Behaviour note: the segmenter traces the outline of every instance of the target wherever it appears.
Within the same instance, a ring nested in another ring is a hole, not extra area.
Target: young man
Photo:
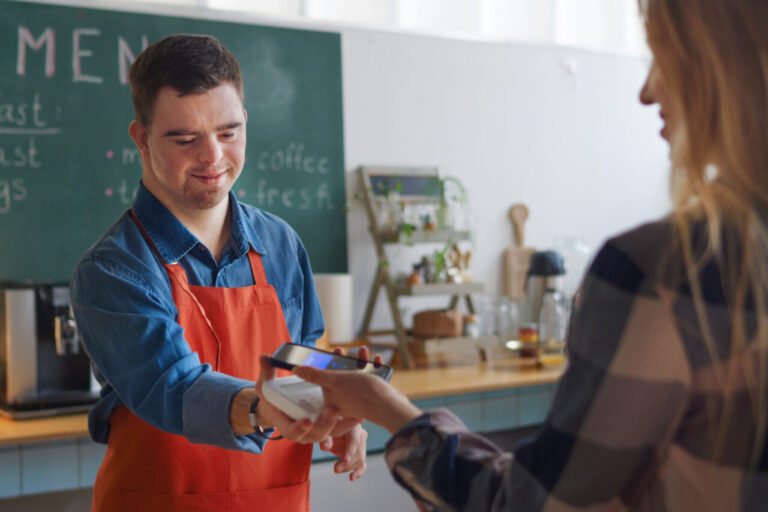
[[[324,328],[307,255],[296,233],[285,222],[261,210],[239,203],[230,189],[242,170],[245,158],[246,124],[240,68],[232,54],[211,36],[175,34],[150,45],[132,64],[130,78],[135,117],[128,130],[142,157],[142,181],[133,205],[84,256],[74,271],[71,293],[77,324],[103,390],[101,399],[88,416],[92,438],[109,446],[94,486],[94,511],[162,510],[167,511],[310,510],[308,477],[313,441],[343,457],[335,469],[357,479],[365,470],[365,433],[358,425],[348,434],[333,438],[350,426],[337,423],[337,410],[328,408],[313,425],[307,420],[295,422],[260,398],[261,379],[274,377],[274,369],[268,368],[255,387],[252,379],[262,370],[258,355],[271,352],[283,342],[312,344]],[[274,426],[285,439],[266,441]]]

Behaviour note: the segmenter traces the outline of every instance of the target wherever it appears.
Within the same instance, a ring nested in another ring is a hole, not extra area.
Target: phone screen
[[[355,370],[375,374],[386,380],[390,378],[392,369],[388,366],[348,356],[345,356],[298,344],[284,343],[275,352],[270,359],[274,366],[290,370],[296,366],[309,366],[320,369],[331,370]]]

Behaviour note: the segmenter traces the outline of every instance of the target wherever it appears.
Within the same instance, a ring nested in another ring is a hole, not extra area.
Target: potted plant
[[[438,224],[441,229],[451,230],[455,229],[457,222],[457,207],[466,208],[467,198],[467,191],[459,179],[452,176],[448,176],[439,179],[440,193],[440,202],[436,214]]]

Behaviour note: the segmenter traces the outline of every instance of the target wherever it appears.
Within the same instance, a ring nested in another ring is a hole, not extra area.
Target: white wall
[[[433,37],[345,29],[342,34],[345,142],[347,173],[364,164],[438,166],[442,175],[458,176],[468,188],[474,219],[473,274],[494,297],[502,291],[501,255],[513,238],[506,211],[514,202],[525,202],[532,211],[527,226],[527,244],[543,250],[552,246],[554,236],[579,235],[595,250],[607,236],[665,213],[669,204],[667,197],[667,149],[658,134],[661,126],[656,109],[643,108],[636,99],[649,63],[643,59],[546,46],[449,40]],[[356,306],[353,318],[358,329],[375,269],[375,254],[362,205],[352,198],[357,181],[353,174],[347,174],[351,209],[348,218],[349,268],[354,278]],[[425,248],[395,248],[391,253],[392,270],[408,271]],[[382,292],[373,321],[373,328],[392,327]],[[412,310],[437,302],[405,303],[405,307]]]
[[[555,46],[504,42],[483,42],[414,35],[403,32],[366,30],[302,19],[290,20],[191,8],[183,15],[260,24],[341,32],[346,167],[349,179],[360,164],[439,166],[441,174],[459,177],[468,188],[475,221],[472,272],[493,297],[502,293],[501,255],[512,239],[506,210],[515,202],[526,202],[532,211],[527,227],[527,243],[541,249],[551,247],[554,236],[581,235],[594,250],[609,235],[667,212],[667,148],[658,135],[661,125],[656,109],[641,107],[636,98],[649,64],[645,58],[604,54]],[[354,329],[359,328],[375,268],[375,254],[361,205],[353,199],[357,180],[348,179],[348,266],[354,280]],[[173,7],[132,3],[117,0],[44,0],[49,3],[90,6],[179,16]],[[426,248],[392,249],[393,270],[407,271]],[[381,293],[372,327],[391,328],[391,320]],[[410,312],[446,301],[401,301]]]

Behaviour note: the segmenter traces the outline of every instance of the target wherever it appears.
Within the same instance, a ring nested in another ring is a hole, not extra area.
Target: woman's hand
[[[309,419],[295,420],[290,417],[267,401],[262,394],[262,385],[264,381],[276,378],[277,369],[270,364],[270,359],[268,355],[262,355],[260,359],[261,367],[259,378],[255,386],[256,392],[260,399],[257,410],[259,422],[263,427],[274,426],[282,436],[291,441],[307,444],[321,441],[327,439],[332,433],[351,428],[354,423],[348,421],[338,429],[339,411],[333,407],[326,407],[313,425]]]
[[[391,433],[395,433],[406,423],[422,414],[421,410],[412,404],[405,396],[379,377],[354,371],[330,371],[301,366],[294,369],[294,373],[305,380],[322,386],[326,407],[331,408],[346,418],[358,420],[368,420],[384,427]],[[358,357],[368,359],[369,353],[364,347]]]

